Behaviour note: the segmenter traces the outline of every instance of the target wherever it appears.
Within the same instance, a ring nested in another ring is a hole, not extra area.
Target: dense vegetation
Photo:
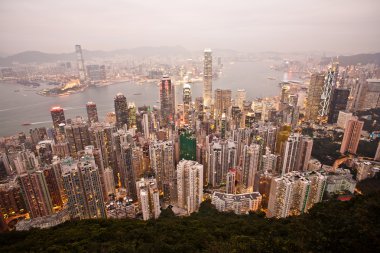
[[[333,138],[329,137],[324,137],[326,138],[315,138],[313,141],[312,157],[313,157],[318,160],[323,164],[330,165],[331,167],[334,163],[334,161],[342,156],[339,151],[340,147],[340,144],[334,141]]]
[[[171,211],[165,209],[160,219],[145,222],[137,220],[86,220],[69,222],[47,230],[33,230],[26,232],[11,232],[0,235],[0,252],[97,252],[246,252],[380,252],[380,194],[379,192],[364,196],[355,197],[351,201],[341,202],[335,200],[315,205],[308,214],[284,219],[264,219],[261,214],[252,213],[246,216],[239,216],[229,213],[218,213],[209,202],[204,202],[199,212],[188,217],[181,218],[173,217]]]

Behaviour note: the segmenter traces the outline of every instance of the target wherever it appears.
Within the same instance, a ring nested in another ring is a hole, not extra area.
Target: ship
[[[132,95],[141,95],[141,93],[135,93]]]
[[[32,124],[28,122],[27,122],[26,123],[22,123],[22,126],[27,126]]]
[[[272,80],[276,80],[276,78],[272,77],[267,77],[267,79]]]

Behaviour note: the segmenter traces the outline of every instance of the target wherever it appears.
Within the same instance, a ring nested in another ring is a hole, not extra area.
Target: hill
[[[372,54],[359,54],[348,56],[339,56],[338,60],[340,65],[343,66],[354,65],[359,64],[359,63],[363,65],[370,64],[375,64],[380,65],[380,53],[374,53]],[[324,64],[329,64],[331,61],[331,57],[329,58],[327,57],[322,59],[321,63]]]
[[[218,213],[209,202],[204,202],[199,212],[188,217],[181,218],[172,216],[171,210],[165,210],[158,220],[143,221],[135,220],[87,220],[68,222],[53,228],[44,230],[37,229],[25,232],[10,232],[0,235],[0,252],[131,252],[267,252],[380,252],[380,194],[378,192],[370,195],[356,197],[346,202],[332,201],[316,204],[308,214],[282,219],[264,219],[261,214],[253,213],[244,217],[229,213]]]

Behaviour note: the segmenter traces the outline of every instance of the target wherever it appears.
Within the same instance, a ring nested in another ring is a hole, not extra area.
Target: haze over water
[[[0,83],[0,88],[2,91],[0,94],[0,136],[6,136],[15,134],[21,131],[28,132],[30,128],[40,127],[44,126],[48,127],[52,125],[51,121],[50,110],[51,106],[60,106],[64,108],[66,119],[81,116],[87,119],[85,105],[88,101],[92,101],[96,103],[100,120],[103,120],[107,112],[114,111],[113,99],[118,92],[122,92],[127,98],[127,102],[133,102],[138,106],[146,105],[155,106],[159,106],[159,90],[156,84],[138,84],[127,82],[103,87],[89,88],[81,93],[74,94],[69,96],[53,97],[44,97],[36,94],[34,89],[17,84],[4,83]],[[224,63],[223,73],[219,79],[213,81],[213,90],[218,88],[225,89],[232,89],[234,95],[237,89],[245,89],[247,92],[247,99],[250,100],[261,97],[275,96],[279,94],[279,88],[278,84],[282,79],[283,73],[270,69],[271,62],[263,61],[257,61],[255,62],[236,62],[236,64]],[[192,86],[192,97],[194,102],[196,97],[202,96],[203,83],[194,83]],[[176,87],[176,103],[182,103],[182,84]],[[20,125],[27,122],[33,125],[25,126]],[[277,80],[271,80],[267,77],[273,77]],[[141,93],[141,95],[133,95],[137,93]],[[15,90],[20,90],[20,92],[15,92]]]

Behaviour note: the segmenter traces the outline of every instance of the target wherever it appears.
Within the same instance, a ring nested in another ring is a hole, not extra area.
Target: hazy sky
[[[9,54],[27,50],[37,50],[47,52],[72,52],[75,44],[82,44],[83,48],[94,50],[106,50],[147,46],[169,46],[180,45],[192,50],[202,49],[206,47],[217,48],[224,48],[255,52],[264,51],[333,51],[341,53],[374,52],[380,51],[380,0],[372,0],[235,0],[103,0],[0,0],[0,52]]]

